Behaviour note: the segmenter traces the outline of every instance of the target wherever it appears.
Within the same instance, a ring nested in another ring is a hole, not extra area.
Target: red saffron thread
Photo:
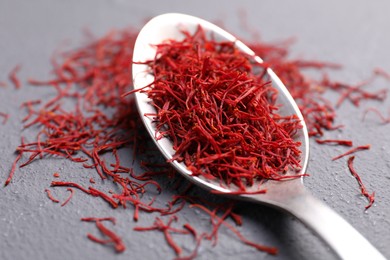
[[[133,228],[133,230],[138,231],[146,231],[157,230],[163,232],[164,235],[166,240],[169,245],[174,251],[176,255],[180,255],[182,251],[182,250],[173,239],[170,232],[185,234],[189,232],[186,230],[177,229],[172,227],[171,226],[174,221],[177,221],[177,217],[174,215],[172,216],[171,216],[166,225],[160,218],[156,218],[156,219],[153,225],[149,227],[137,227]]]
[[[375,70],[374,68],[374,73],[377,75],[379,75],[383,77],[388,80],[390,80],[390,74],[381,68],[376,68]]]
[[[70,191],[70,195],[69,196],[61,205],[61,207],[65,206],[71,199],[73,197],[74,191],[72,188],[67,188],[67,191]]]
[[[362,150],[366,150],[370,149],[370,145],[361,145],[363,146],[358,146],[351,149],[344,153],[337,156],[332,159],[333,161],[339,159],[343,157],[354,153]]]
[[[231,230],[242,242],[257,249],[258,250],[266,252],[273,255],[277,254],[277,249],[274,247],[270,247],[259,244],[251,241],[245,238],[238,230],[228,223],[229,222],[224,221],[224,217],[226,217],[231,210],[231,207],[227,210],[223,217],[218,217],[215,212],[211,211],[202,205],[198,204],[192,204],[191,207],[196,207],[202,210],[210,215],[212,222],[214,226],[213,230],[209,235],[209,239],[213,236],[215,237],[217,233],[216,232],[219,227],[221,224],[225,226]],[[216,223],[213,221],[217,221]]]
[[[331,139],[315,139],[316,142],[320,144],[333,144],[347,146],[351,146],[349,147],[353,146],[353,142],[351,140],[347,140]]]
[[[60,201],[53,197],[50,190],[46,189],[45,190],[46,194],[47,193],[48,198],[52,201],[56,203],[59,203]]]
[[[103,192],[92,187],[89,187],[90,194],[94,196],[98,196],[102,198],[104,200],[108,202],[113,208],[117,208],[118,207],[118,203],[113,200],[113,199]]]
[[[115,249],[117,253],[121,253],[125,251],[126,247],[123,242],[122,240],[116,233],[104,226],[103,221],[111,221],[115,226],[116,222],[115,218],[109,217],[107,218],[82,218],[81,221],[91,222],[95,222],[96,226],[102,234],[108,238],[107,240],[99,239],[91,234],[87,234],[87,237],[92,241],[101,244],[114,244],[114,249]]]
[[[76,188],[84,192],[85,193],[90,194],[90,191],[84,188],[80,185],[76,183],[70,182],[56,181],[52,181],[51,184],[51,186],[56,187],[54,186],[59,186],[72,187]]]
[[[387,124],[390,123],[390,116],[389,116],[386,118],[378,109],[373,107],[371,107],[367,108],[364,112],[363,117],[363,121],[365,120],[366,116],[369,112],[372,112],[376,114],[380,119],[383,124]],[[389,109],[389,113],[390,115],[390,111]]]
[[[17,74],[20,70],[21,69],[21,65],[16,65],[11,71],[9,74],[9,79],[12,83],[14,85],[15,89],[19,89],[21,86],[21,84],[19,79],[17,75]]]
[[[124,252],[126,248],[121,238],[115,233],[109,229],[105,227],[101,221],[96,221],[96,225],[97,227],[101,232],[103,234],[110,238],[113,243],[114,243],[114,247],[116,251],[116,252],[120,253]]]
[[[41,102],[41,100],[28,100],[30,101],[23,102],[20,107],[22,108],[26,108],[28,113],[22,120],[22,122],[25,122],[29,120],[36,112],[33,108],[34,105],[39,105]]]
[[[236,224],[236,225],[241,226],[243,224],[242,217],[239,215],[233,212],[230,212],[230,216]]]
[[[6,181],[5,182],[4,186],[7,186],[11,181],[15,172],[16,168],[16,166],[18,162],[21,158],[22,156],[22,152],[20,152],[15,159],[12,165],[12,167],[8,177]]]
[[[115,226],[116,222],[116,219],[113,217],[105,217],[101,218],[91,217],[85,217],[80,219],[82,220],[80,221],[89,222],[105,221],[109,221],[112,222]]]
[[[372,206],[375,201],[375,192],[374,192],[371,194],[368,192],[359,175],[354,168],[353,163],[355,156],[351,156],[348,160],[348,167],[350,171],[350,172],[356,179],[359,185],[361,190],[361,194],[367,198],[369,202],[370,203],[366,206],[365,207],[366,210]]]

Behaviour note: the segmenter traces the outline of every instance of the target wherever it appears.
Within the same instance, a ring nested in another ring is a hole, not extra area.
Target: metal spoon
[[[288,212],[292,214],[310,228],[330,246],[338,256],[344,259],[386,259],[383,255],[375,248],[356,230],[345,220],[322,202],[311,195],[304,187],[302,178],[285,181],[268,181],[261,187],[267,189],[267,193],[254,195],[228,195],[235,198],[248,200],[272,206]],[[181,32],[181,28],[193,33],[199,24],[208,33],[213,35],[216,40],[233,41],[240,50],[251,55],[255,55],[253,51],[233,36],[215,25],[204,20],[188,15],[172,13],[158,16],[149,21],[140,32],[136,41],[134,49],[133,60],[139,62],[155,59],[156,50],[152,45],[160,43],[168,39],[180,40],[184,37]],[[271,69],[267,69],[268,75],[272,81],[274,87],[278,89],[279,93],[278,103],[283,105],[280,114],[295,114],[301,119],[303,126],[296,138],[301,142],[302,159],[301,157],[302,168],[301,173],[305,172],[308,163],[309,143],[307,130],[302,116],[294,100],[284,85]],[[151,118],[143,115],[156,112],[146,94],[137,92],[135,96],[139,112],[146,128],[160,150],[167,159],[171,159],[175,152],[172,147],[172,142],[166,138],[157,140],[154,138],[156,130]],[[190,172],[183,163],[173,161],[172,165],[183,175],[195,184],[209,190],[215,190],[227,194],[235,188],[222,188],[219,183],[192,176]],[[142,88],[153,81],[153,76],[147,72],[147,66],[135,62],[132,68],[134,89]],[[262,62],[257,56],[255,61]]]

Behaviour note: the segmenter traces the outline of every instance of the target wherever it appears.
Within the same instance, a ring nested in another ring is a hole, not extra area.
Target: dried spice
[[[352,146],[353,144],[354,143],[350,140],[346,140],[330,139],[315,139],[316,142],[320,144],[332,144],[346,146]]]
[[[366,150],[370,149],[370,145],[361,145],[363,146],[358,146],[353,148],[342,154],[333,158],[332,160],[337,160],[343,157],[354,153],[362,150]]]
[[[300,166],[300,143],[294,140],[294,136],[301,127],[300,120],[294,115],[279,115],[276,101],[278,92],[272,85],[262,64],[256,63],[253,58],[237,49],[234,42],[218,42],[209,38],[199,26],[194,34],[183,32],[185,38],[180,41],[170,40],[156,46],[156,59],[145,62],[155,79],[153,83],[139,91],[147,93],[157,111],[155,115],[146,115],[153,117],[157,125],[156,139],[166,134],[172,142],[175,153],[172,159],[184,163],[194,176],[202,176],[209,179],[223,180],[227,185],[235,184],[241,191],[245,191],[247,186],[252,186],[255,181],[281,179],[281,175],[290,170],[298,170]]]
[[[21,83],[19,77],[18,79],[18,75],[17,75],[21,68],[21,67],[22,66],[18,65],[14,67],[9,74],[9,79],[12,83],[14,85],[15,89],[19,89],[21,87]]]
[[[65,187],[71,194],[62,205],[66,205],[71,198],[75,190],[81,190],[84,194],[99,198],[113,208],[133,208],[133,217],[135,221],[142,217],[141,212],[159,215],[149,228],[163,232],[174,252],[178,255],[178,259],[191,259],[197,256],[199,246],[205,239],[217,243],[218,230],[223,226],[231,230],[239,240],[248,245],[271,254],[278,253],[275,248],[258,244],[245,238],[233,225],[245,225],[241,216],[233,212],[233,204],[219,205],[191,196],[191,187],[166,164],[150,159],[156,152],[143,148],[144,131],[141,126],[132,97],[120,98],[132,88],[130,62],[132,58],[133,45],[138,32],[134,28],[112,32],[100,38],[90,39],[90,43],[80,48],[55,55],[52,60],[52,78],[45,80],[29,79],[29,83],[37,88],[50,88],[56,93],[50,100],[30,100],[21,104],[21,109],[25,115],[22,121],[25,128],[35,133],[35,139],[25,142],[23,138],[16,150],[16,156],[4,185],[9,185],[18,167],[25,167],[36,160],[54,157],[60,157],[81,165],[86,169],[94,169],[103,186],[108,182],[115,184],[118,189],[109,188],[109,192],[90,186],[96,183],[95,179],[88,176],[88,183],[76,183],[71,181],[52,181],[51,186]],[[319,138],[323,135],[324,131],[338,129],[343,126],[333,124],[337,116],[336,107],[348,101],[357,106],[364,100],[383,101],[386,97],[386,90],[371,92],[363,88],[371,83],[373,78],[354,85],[341,82],[332,81],[326,73],[326,69],[338,69],[340,65],[324,62],[300,60],[292,60],[288,58],[289,51],[287,43],[272,44],[256,41],[248,45],[265,61],[262,67],[256,68],[260,72],[269,66],[276,72],[296,100],[303,114],[311,136]],[[272,93],[265,96],[271,104],[274,97],[269,82],[262,78],[247,94],[232,92],[220,97],[219,105],[225,106],[247,121],[254,118],[243,109],[251,106],[250,96],[264,88]],[[86,235],[89,239],[99,244],[110,245],[119,253],[125,251],[125,241],[102,223],[109,220],[115,225],[115,218],[86,218],[82,221],[94,222],[105,238],[101,239],[91,234]],[[196,226],[186,223],[177,229],[173,227],[174,222],[180,222],[180,211],[187,205],[200,209],[208,215],[212,228],[207,232],[200,232]],[[178,192],[163,207],[157,203],[162,187],[157,179],[160,175],[174,178],[178,187],[184,185],[185,189],[173,189]],[[196,132],[206,135],[204,131],[206,123],[212,134],[223,133],[217,121],[209,122],[202,117],[197,120]],[[195,246],[191,252],[175,243],[175,231],[183,235],[194,237]],[[141,161],[142,173],[130,166],[120,158],[119,151],[127,148],[132,151],[134,163]],[[194,160],[204,164],[210,161],[218,161],[235,153],[227,151],[221,155],[193,158],[184,153],[183,160]],[[209,72],[213,59],[203,59],[203,63],[199,64],[199,84],[213,74]],[[294,126],[300,124],[293,118],[278,118],[287,136],[293,136]],[[22,87],[17,74],[21,66],[16,66],[8,76],[15,88]],[[374,194],[370,195],[363,187],[361,180],[355,170],[350,170],[360,184],[362,194],[369,198],[369,207],[374,201]],[[228,43],[204,48],[211,54],[219,48],[226,51],[234,51]],[[255,137],[248,135],[246,142],[240,140],[240,136],[230,133],[233,141],[245,143],[247,151]],[[173,103],[159,105],[165,114],[159,116],[174,119],[175,115],[169,114]],[[241,89],[247,80],[257,81],[247,76],[237,74],[235,78],[244,83],[235,83],[236,90]],[[323,73],[323,77],[316,79],[310,78],[303,73],[307,68]],[[350,146],[349,140],[322,139],[323,143]],[[334,105],[322,95],[327,91],[332,91],[339,97]],[[242,64],[232,63],[232,66],[241,67],[243,71],[252,69],[253,64],[244,59]],[[253,162],[246,157],[248,165],[248,178],[243,185],[251,184]],[[235,126],[241,135],[248,132],[241,122],[236,122]],[[386,79],[387,73],[382,70],[377,70],[373,73]],[[209,146],[215,150],[222,149],[208,138]],[[166,60],[167,66],[177,67],[176,63]],[[218,102],[215,95],[214,100],[210,98],[208,106]],[[235,171],[234,167],[221,165],[228,171]],[[283,162],[276,161],[276,165],[283,170]],[[220,77],[228,84],[228,78],[221,73]],[[185,102],[187,98],[178,97],[180,104]],[[242,110],[234,111],[233,106],[239,106]],[[65,179],[68,174],[64,171],[60,175]],[[206,115],[208,107],[200,108]],[[266,112],[276,112],[272,106]],[[352,169],[353,158],[347,164]],[[226,146],[235,145],[226,141]],[[286,154],[285,158],[295,158]],[[274,179],[284,179],[275,175]],[[46,191],[50,199],[55,199]]]
[[[70,195],[69,196],[61,205],[61,207],[65,206],[71,199],[72,198],[74,193],[74,189],[70,188],[67,188],[67,191],[70,191]]]
[[[350,156],[348,160],[348,167],[352,176],[354,176],[358,182],[359,186],[360,186],[362,195],[366,197],[369,201],[369,204],[364,208],[366,209],[370,208],[373,204],[375,200],[375,192],[374,192],[371,194],[368,192],[365,186],[362,181],[360,176],[355,169],[353,165],[353,163],[355,158],[354,156]]]
[[[108,244],[113,244],[115,249],[117,253],[119,253],[123,252],[126,248],[121,238],[115,233],[111,230],[106,227],[103,223],[103,221],[111,221],[115,226],[116,222],[115,218],[83,218],[80,220],[87,222],[95,222],[96,226],[99,230],[104,236],[109,237],[106,240],[100,239],[89,233],[87,235],[88,239],[96,243],[103,244],[103,245]]]

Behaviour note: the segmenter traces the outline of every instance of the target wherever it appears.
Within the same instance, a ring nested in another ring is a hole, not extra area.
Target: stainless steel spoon
[[[345,220],[322,202],[311,195],[304,187],[302,178],[286,181],[268,181],[261,187],[267,189],[267,194],[247,195],[228,195],[235,198],[248,200],[272,206],[289,212],[311,229],[329,245],[340,258],[345,259],[386,259],[379,251]],[[157,44],[169,39],[182,40],[181,28],[191,32],[195,31],[198,25],[202,26],[205,31],[213,35],[216,40],[234,41],[240,50],[253,56],[254,52],[233,36],[215,25],[204,20],[188,15],[170,13],[155,17],[146,24],[140,32],[135,44],[133,60],[139,62],[155,59],[156,50],[152,45]],[[308,163],[309,143],[307,130],[302,116],[294,100],[284,85],[271,69],[268,69],[268,75],[279,92],[279,98],[278,103],[282,104],[281,114],[295,114],[301,119],[303,126],[296,139],[303,143],[301,147],[302,155],[301,161],[302,165],[301,173],[305,172]],[[156,130],[151,118],[143,115],[156,112],[146,94],[135,92],[138,109],[146,128],[162,153],[167,159],[171,159],[175,152],[172,147],[172,142],[166,138],[158,140],[154,138]],[[219,183],[192,176],[190,172],[183,163],[173,161],[172,165],[183,175],[194,183],[208,190],[215,190],[227,194],[234,188],[222,188]],[[132,68],[134,88],[139,89],[154,81],[152,76],[147,71],[147,66],[135,62]],[[256,57],[257,61],[261,63],[261,59]]]

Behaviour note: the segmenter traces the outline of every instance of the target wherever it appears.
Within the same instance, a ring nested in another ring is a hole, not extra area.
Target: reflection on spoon
[[[286,181],[267,181],[261,186],[268,191],[264,194],[237,194],[233,189],[222,187],[218,181],[211,181],[201,177],[193,176],[184,164],[172,159],[175,152],[171,140],[167,138],[155,139],[156,127],[151,118],[144,115],[155,114],[156,110],[145,93],[135,92],[137,106],[142,119],[149,133],[163,154],[180,173],[195,184],[211,191],[228,194],[233,198],[242,199],[265,204],[287,211],[296,217],[315,232],[343,259],[386,259],[368,241],[347,222],[323,203],[312,196],[304,189],[302,177]],[[200,25],[206,32],[212,32],[216,39],[235,42],[236,48],[249,55],[255,55],[250,49],[230,34],[213,24],[198,18],[181,14],[165,14],[156,17],[149,21],[140,32],[135,44],[133,57],[134,63],[132,69],[134,88],[141,89],[154,81],[154,77],[149,73],[147,65],[141,62],[154,60],[157,49],[152,46],[161,43],[168,39],[181,40],[183,36],[181,31],[182,27],[192,34]],[[267,73],[273,85],[279,92],[278,103],[283,105],[283,113],[287,115],[295,114],[300,120],[303,126],[295,137],[297,141],[301,142],[301,174],[306,171],[308,160],[309,145],[307,130],[301,113],[292,97],[284,85],[271,69],[267,69]],[[256,57],[256,62],[263,62],[260,58]]]

